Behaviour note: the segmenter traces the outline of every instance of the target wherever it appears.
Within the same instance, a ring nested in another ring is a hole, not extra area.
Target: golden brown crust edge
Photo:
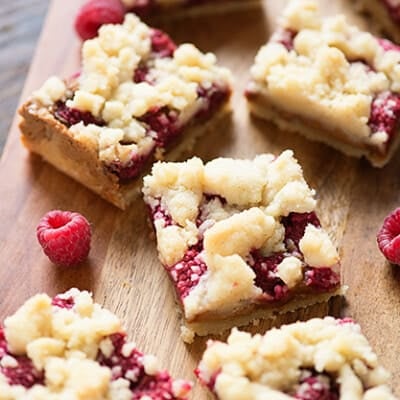
[[[138,180],[123,186],[118,183],[118,177],[105,169],[98,157],[97,150],[81,143],[73,139],[66,126],[58,121],[44,108],[39,108],[33,103],[29,101],[20,106],[19,112],[22,117],[19,127],[21,131],[21,140],[25,147],[37,154],[56,168],[85,186],[116,206],[122,209],[126,208],[139,191]]]
[[[73,139],[67,127],[55,119],[47,109],[40,107],[31,101],[27,101],[19,108],[19,113],[22,117],[19,127],[21,131],[21,141],[30,151],[39,155],[46,161],[62,172],[69,176],[124,211],[139,195],[142,184],[142,177],[148,172],[148,168],[144,167],[142,175],[135,178],[132,182],[120,184],[117,176],[106,169],[98,156],[97,149],[89,147]],[[156,158],[162,158],[168,160],[176,160],[184,154],[191,152],[197,138],[212,130],[230,114],[231,110],[229,100],[209,121],[202,124],[196,124],[187,127],[180,141],[164,155],[156,154]]]

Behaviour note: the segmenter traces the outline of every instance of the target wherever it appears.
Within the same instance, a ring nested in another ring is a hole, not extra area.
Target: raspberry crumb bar
[[[397,0],[358,0],[358,5],[360,5],[363,10],[370,14],[372,19],[377,25],[377,27],[390,37],[396,42],[400,42],[400,2]]]
[[[244,10],[261,4],[260,0],[122,0],[122,2],[127,9],[142,17],[157,15],[180,16],[204,14]]]
[[[203,54],[191,44],[184,44],[177,47],[167,35],[144,24],[134,14],[127,14],[122,25],[105,25],[101,27],[98,37],[84,42],[82,53],[82,71],[80,75],[64,81],[56,77],[51,78],[19,109],[23,119],[21,123],[22,141],[30,150],[41,155],[44,159],[120,208],[126,208],[138,192],[140,184],[137,179],[155,158],[161,158],[167,150],[169,159],[174,159],[181,153],[192,146],[195,138],[206,131],[221,117],[227,113],[231,89],[229,70],[217,66],[215,57],[212,53]]]
[[[252,336],[234,329],[226,343],[210,340],[196,372],[203,384],[213,391],[219,400],[248,400],[265,399],[288,400],[292,399],[309,400],[396,400],[388,385],[389,373],[378,365],[377,357],[361,332],[359,325],[348,319],[336,320],[330,317],[322,319],[312,319],[306,322],[299,322],[268,331],[264,336],[258,335]]]
[[[5,400],[24,399],[47,400],[85,400],[94,399],[103,400],[186,399],[191,389],[191,382],[172,379],[168,372],[159,369],[157,360],[154,356],[142,354],[132,342],[128,342],[120,322],[116,316],[93,301],[89,292],[73,289],[52,299],[44,294],[37,295],[28,300],[14,315],[5,319],[4,328],[0,328],[0,398]]]
[[[331,297],[341,293],[338,254],[328,235],[322,228],[314,211],[316,204],[314,193],[305,182],[301,168],[293,156],[292,151],[287,150],[278,157],[268,154],[258,155],[254,160],[216,159],[205,164],[197,157],[182,163],[158,163],[153,166],[152,174],[144,178],[144,199],[149,207],[156,233],[159,258],[175,286],[177,296],[182,306],[185,321],[182,330],[182,339],[188,342],[193,340],[194,334],[203,335],[221,332],[233,326],[245,325],[258,318],[272,318],[278,313],[282,313],[327,300]]]
[[[380,167],[386,164],[398,146],[400,139],[399,130],[400,108],[400,48],[386,40],[380,39],[349,24],[343,15],[322,18],[319,13],[316,0],[293,0],[289,4],[280,21],[280,25],[267,44],[260,49],[251,70],[251,79],[246,92],[251,112],[260,117],[272,121],[282,128],[300,133],[311,139],[326,143],[350,155],[359,157],[364,156],[375,166]]]

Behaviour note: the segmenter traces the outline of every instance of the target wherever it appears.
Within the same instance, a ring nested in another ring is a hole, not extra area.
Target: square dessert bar
[[[126,208],[139,191],[139,177],[155,158],[162,158],[167,151],[167,158],[174,159],[192,146],[195,138],[208,130],[220,118],[227,113],[231,89],[231,76],[228,70],[217,66],[215,57],[212,53],[203,54],[191,44],[175,45],[167,35],[144,24],[134,14],[127,14],[122,25],[103,25],[97,38],[83,42],[81,73],[65,81],[55,77],[51,78],[20,108],[22,141],[28,149],[40,155],[54,166],[122,209]]]
[[[358,0],[357,5],[359,6],[371,16],[371,20],[376,24],[378,29],[382,31],[396,42],[400,43],[400,2],[397,0]]]
[[[322,18],[318,13],[317,0],[292,0],[286,9],[279,23],[279,27],[268,43],[259,50],[251,71],[251,79],[246,92],[250,109],[255,115],[273,122],[281,128],[300,133],[310,139],[326,143],[349,155],[367,158],[374,166],[381,167],[387,163],[399,144],[400,94],[400,48],[386,40],[380,39],[349,24],[343,15]]]
[[[129,342],[118,318],[113,314],[94,302],[88,292],[72,289],[53,298],[43,294],[38,294],[30,299],[13,315],[5,319],[3,329],[0,325],[0,398],[6,400],[28,399],[43,400],[103,400],[186,399],[191,389],[191,382],[173,379],[167,371],[160,369],[156,358],[151,355],[145,355],[138,350],[133,342]]]
[[[238,11],[261,5],[261,0],[122,0],[122,2],[129,11],[133,12],[142,17],[157,16],[181,16],[218,13],[234,11]]]
[[[245,325],[259,318],[273,318],[276,314],[291,311],[317,303],[326,301],[333,296],[341,294],[339,259],[337,252],[328,235],[321,227],[315,209],[314,191],[309,188],[303,177],[301,168],[294,158],[292,151],[287,150],[278,157],[268,154],[259,155],[253,160],[243,160],[219,158],[205,164],[197,157],[182,163],[158,163],[153,166],[152,174],[144,178],[144,199],[148,206],[156,233],[159,258],[174,284],[177,297],[183,309],[184,323],[182,338],[188,342],[193,340],[194,334],[203,335],[221,332],[233,326]]]
[[[263,399],[286,400],[294,399],[305,400],[396,400],[388,385],[390,374],[378,364],[377,357],[366,339],[362,334],[358,325],[349,319],[337,320],[330,317],[322,319],[312,319],[306,322],[299,322],[268,331],[264,336],[258,335],[252,336],[234,329],[226,343],[210,340],[196,372],[202,383],[215,393],[217,400],[254,400]]]

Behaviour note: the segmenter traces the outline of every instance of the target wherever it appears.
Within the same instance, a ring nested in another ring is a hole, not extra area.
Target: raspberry
[[[184,299],[199,282],[202,275],[208,270],[201,254],[203,243],[199,241],[199,243],[189,248],[186,252],[182,260],[167,268],[173,281],[175,282],[177,293],[180,299]]]
[[[46,214],[40,221],[36,231],[38,240],[45,253],[53,263],[63,266],[70,266],[75,265],[83,261],[87,258],[90,248],[91,230],[88,221],[81,215],[77,213],[67,211],[53,210]]]
[[[388,261],[395,264],[400,264],[400,208],[398,208],[387,216],[384,221],[382,226],[377,235],[378,246],[381,251]]]
[[[372,133],[381,132],[386,132],[388,135],[390,140],[394,134],[396,129],[399,124],[400,114],[400,96],[396,93],[388,92],[384,92],[377,95],[373,100],[371,107],[371,112],[368,124],[370,126]]]
[[[65,102],[58,101],[55,106],[54,114],[57,120],[69,127],[78,123],[82,121],[84,125],[93,124],[101,126],[105,125],[105,122],[95,117],[88,111],[82,111],[66,106]]]
[[[75,29],[82,40],[85,40],[93,38],[97,36],[98,30],[103,24],[118,24],[123,22],[125,11],[123,6],[120,0],[91,0],[81,7],[75,19]]]
[[[288,288],[280,278],[275,273],[278,265],[284,258],[283,253],[274,253],[267,258],[257,251],[252,251],[248,260],[248,263],[256,274],[255,285],[262,289],[267,300],[281,300],[287,296],[288,292]]]
[[[153,29],[151,35],[151,45],[152,51],[162,58],[167,57],[172,57],[176,49],[176,45],[170,37],[164,32],[157,29]]]

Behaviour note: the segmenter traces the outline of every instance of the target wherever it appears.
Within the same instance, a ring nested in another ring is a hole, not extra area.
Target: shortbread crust
[[[259,335],[252,336],[248,333],[233,330],[227,342],[209,341],[205,352],[196,372],[201,382],[214,392],[218,400],[254,400],[258,399],[287,400],[293,399],[306,400],[328,399],[333,400],[347,399],[358,400],[396,400],[388,385],[390,374],[378,362],[377,357],[356,323],[350,319],[336,320],[330,317],[283,325],[280,329],[273,328],[263,336]]]
[[[105,25],[100,29],[98,37],[84,42],[82,52],[82,72],[65,81],[55,77],[50,78],[19,110],[23,118],[21,123],[22,141],[32,151],[37,153],[56,167],[66,173],[120,208],[125,209],[136,195],[141,176],[155,159],[171,158],[175,159],[193,143],[195,138],[208,131],[217,120],[228,114],[231,89],[231,76],[228,70],[217,66],[215,57],[212,53],[203,54],[191,44],[175,45],[167,35],[144,24],[134,14],[127,14],[123,25]]]
[[[43,294],[39,294],[29,299],[11,316],[4,320],[4,328],[0,328],[0,398],[8,400],[18,399],[57,400],[71,399],[78,400],[123,400],[163,398],[185,400],[191,389],[191,383],[183,380],[174,380],[167,371],[161,369],[155,356],[142,354],[133,342],[129,342],[117,316],[93,302],[90,292],[72,289],[53,298]]]
[[[160,260],[174,283],[178,299],[183,309],[184,322],[183,337],[184,341],[191,341],[194,334],[203,335],[219,333],[235,325],[245,325],[255,319],[265,318],[272,319],[278,314],[326,301],[332,297],[343,293],[339,276],[339,256],[327,233],[322,229],[315,213],[314,191],[309,188],[303,177],[301,168],[293,156],[293,152],[288,150],[276,157],[270,154],[259,155],[253,160],[216,159],[205,164],[197,157],[182,163],[158,163],[153,166],[152,174],[144,178],[143,197],[148,206],[157,236],[157,246]]]
[[[246,92],[250,109],[255,114],[311,138],[331,145],[351,155],[364,156],[375,166],[382,166],[387,163],[398,145],[400,110],[400,49],[387,40],[377,38],[350,25],[343,15],[320,18],[316,0],[292,0],[280,20],[279,28],[267,44],[260,49],[251,71],[251,79]]]

